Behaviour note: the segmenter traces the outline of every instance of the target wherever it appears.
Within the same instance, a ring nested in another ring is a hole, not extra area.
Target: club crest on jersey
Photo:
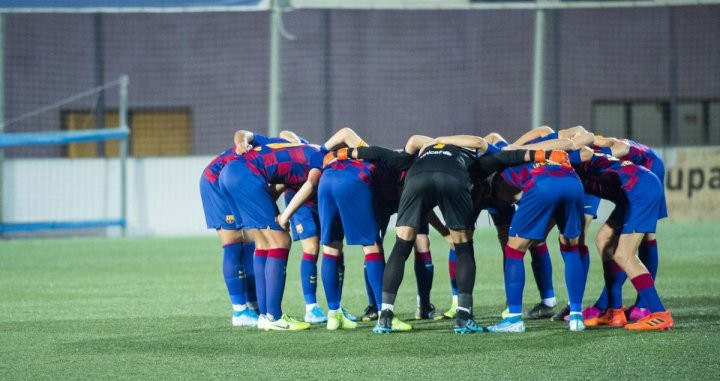
[[[622,161],[621,165],[622,167],[632,164],[632,162],[628,160],[624,160],[626,161]]]
[[[226,220],[225,218],[226,223],[230,224],[234,224],[235,222],[234,215],[230,214],[231,215],[226,215]]]
[[[441,149],[444,148],[445,144],[441,143],[440,143],[433,145],[433,148],[437,149]]]
[[[302,224],[298,224],[294,227],[296,227],[296,230],[298,234],[299,234],[303,233],[304,229],[303,225]]]

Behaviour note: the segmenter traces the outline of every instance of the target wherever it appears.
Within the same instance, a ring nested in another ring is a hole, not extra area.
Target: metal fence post
[[[535,12],[534,50],[533,68],[532,103],[531,129],[543,124],[544,110],[544,69],[545,13],[545,9],[537,9]],[[537,2],[543,2],[546,0],[537,0]]]
[[[270,54],[269,71],[268,130],[268,136],[277,136],[280,130],[282,123],[282,75],[281,58],[282,42],[280,33],[282,19],[282,8],[279,0],[273,0],[270,15]]]
[[[123,223],[121,232],[122,236],[127,236],[127,230],[128,207],[127,198],[127,175],[128,145],[130,137],[129,135],[124,139],[120,140],[119,154],[120,156],[120,187],[121,209],[120,213]],[[119,127],[129,132],[128,115],[128,91],[129,79],[128,75],[124,75],[120,78],[119,93]]]

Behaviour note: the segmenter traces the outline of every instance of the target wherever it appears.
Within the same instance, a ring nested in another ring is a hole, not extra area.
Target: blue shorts
[[[338,241],[342,241],[344,236],[348,245],[358,245],[369,246],[378,242],[378,235],[379,229],[375,218],[371,188],[369,184],[360,179],[356,172],[329,168],[324,170],[319,182],[318,191],[318,200],[320,219],[321,233],[320,237],[321,243],[326,245]]]
[[[294,213],[290,220],[291,234],[293,241],[303,240],[309,238],[319,236],[319,216],[317,202],[313,200],[305,203]],[[293,190],[286,190],[284,194],[285,199],[285,203],[287,206],[296,192]]]
[[[584,205],[583,211],[585,215],[589,215],[593,217],[593,219],[597,219],[597,213],[601,200],[602,199],[594,195],[588,193],[584,193],[583,201]]]
[[[662,186],[657,177],[651,173],[646,172],[639,175],[639,178],[632,190],[626,192],[626,200],[616,203],[615,208],[608,219],[608,224],[615,228],[620,230],[621,234],[642,233],[655,233],[658,220],[663,210],[662,204],[664,201],[664,191]]]
[[[576,177],[565,176],[563,177],[546,177],[539,180],[528,190],[523,193],[511,222],[509,235],[534,240],[544,240],[552,220],[556,223],[561,234],[568,238],[575,238],[580,236],[583,216],[583,186]]]
[[[279,231],[283,230],[277,223],[275,219],[278,214],[278,208],[265,180],[262,176],[257,175],[250,170],[243,161],[234,161],[227,164],[221,172],[219,180],[221,188],[225,194],[234,216],[240,216],[244,227],[248,229],[264,229],[268,228]]]
[[[664,163],[660,160],[655,160],[650,170],[658,179],[661,185],[663,190],[662,195],[662,199],[660,203],[659,210],[658,219],[662,219],[668,217],[667,207],[665,194],[664,190],[664,186],[665,170]]]
[[[228,202],[220,187],[219,181],[212,183],[203,176],[200,177],[200,193],[207,226],[210,229],[214,229],[237,230],[242,228],[241,219],[235,218]]]

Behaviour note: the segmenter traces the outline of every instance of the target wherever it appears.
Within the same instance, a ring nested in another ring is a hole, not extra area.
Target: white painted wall
[[[119,164],[117,159],[9,159],[4,161],[3,202],[3,222],[29,222],[55,220],[72,220],[116,218],[120,217]],[[206,229],[198,187],[199,178],[202,170],[213,157],[200,157],[146,158],[128,159],[128,234],[133,235],[159,235],[166,236],[215,234]],[[117,234],[116,229],[110,229],[110,234]]]

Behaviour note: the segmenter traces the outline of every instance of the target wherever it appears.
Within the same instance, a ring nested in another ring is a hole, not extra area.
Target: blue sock
[[[605,311],[609,306],[609,300],[607,291],[607,287],[603,287],[603,288],[600,295],[594,304],[594,306],[598,309],[602,311]],[[608,281],[606,279],[605,284],[608,284]]]
[[[329,310],[336,310],[340,308],[340,284],[338,270],[338,257],[327,254],[323,254],[323,257],[321,269],[321,274],[325,293]]]
[[[379,312],[381,309],[380,302],[382,299],[382,295],[383,277],[385,265],[384,258],[382,253],[367,253],[365,256],[365,266],[368,283],[372,292],[375,305]]]
[[[627,277],[624,271],[616,264],[614,260],[603,262],[604,273],[606,285],[605,289],[608,302],[608,308],[619,309],[622,307],[622,287]]]
[[[639,250],[639,257],[648,270],[654,281],[657,275],[659,260],[657,244],[656,240],[652,240],[641,243]]]
[[[522,302],[523,290],[525,282],[525,272],[523,260],[525,253],[521,251],[512,248],[506,244],[505,249],[504,274],[505,290],[509,312],[513,314],[520,314],[522,311]]]
[[[417,252],[416,250],[415,255],[414,267],[417,283],[417,294],[419,298],[420,307],[429,308],[430,304],[430,295],[434,273],[434,267],[432,261],[431,252]]]
[[[661,301],[654,285],[654,281],[649,273],[644,273],[630,280],[647,305],[651,312],[662,312],[667,311]]]
[[[376,298],[368,277],[367,262],[364,265],[364,278],[366,290],[366,293],[368,297],[368,305],[371,306],[375,306],[379,305]]]
[[[255,276],[254,267],[254,260],[255,246],[253,242],[243,243],[242,250],[242,261],[245,272],[245,284],[246,288],[245,293],[247,302],[252,303],[256,303],[257,301]]]
[[[286,276],[286,268],[289,250],[290,249],[278,248],[268,250],[267,261],[265,267],[266,289],[267,309],[267,313],[276,320],[282,317],[282,309],[281,305],[284,291]]]
[[[242,263],[242,243],[237,243],[229,244],[223,246],[223,263],[222,267],[224,280],[229,294],[230,300],[233,305],[239,305],[246,304],[245,287],[245,278],[244,269]]]
[[[301,281],[305,304],[311,304],[316,303],[317,277],[317,255],[313,255],[308,253],[303,253],[300,268]]]
[[[341,252],[338,256],[337,273],[338,271],[338,288],[339,292],[338,296],[338,300],[342,300],[342,296],[344,281],[345,268],[344,257],[344,253]]]
[[[580,313],[582,310],[582,300],[586,283],[585,274],[582,262],[580,258],[579,249],[578,245],[566,245],[560,244],[561,252],[565,267],[565,277],[566,285],[569,297],[570,307],[570,311]]]
[[[542,299],[555,297],[552,279],[552,265],[548,249],[545,242],[544,242],[537,246],[530,248],[531,258],[531,265],[538,290]]]
[[[656,279],[659,262],[658,249],[656,240],[650,240],[648,241],[642,242],[639,248],[639,258],[644,265],[645,265],[654,281]],[[647,308],[646,304],[639,293],[635,305],[640,308]]]
[[[589,247],[586,245],[580,245],[579,247],[579,251],[580,257],[583,267],[585,274],[586,279],[589,273],[590,261],[590,254]]]
[[[456,271],[457,255],[455,250],[451,249],[449,251],[448,264],[449,274],[451,286],[451,291],[453,296],[457,296],[458,294],[456,279]]]
[[[268,250],[264,249],[256,249],[254,259],[255,279],[258,307],[260,314],[267,314],[267,302],[265,269],[267,260]]]

